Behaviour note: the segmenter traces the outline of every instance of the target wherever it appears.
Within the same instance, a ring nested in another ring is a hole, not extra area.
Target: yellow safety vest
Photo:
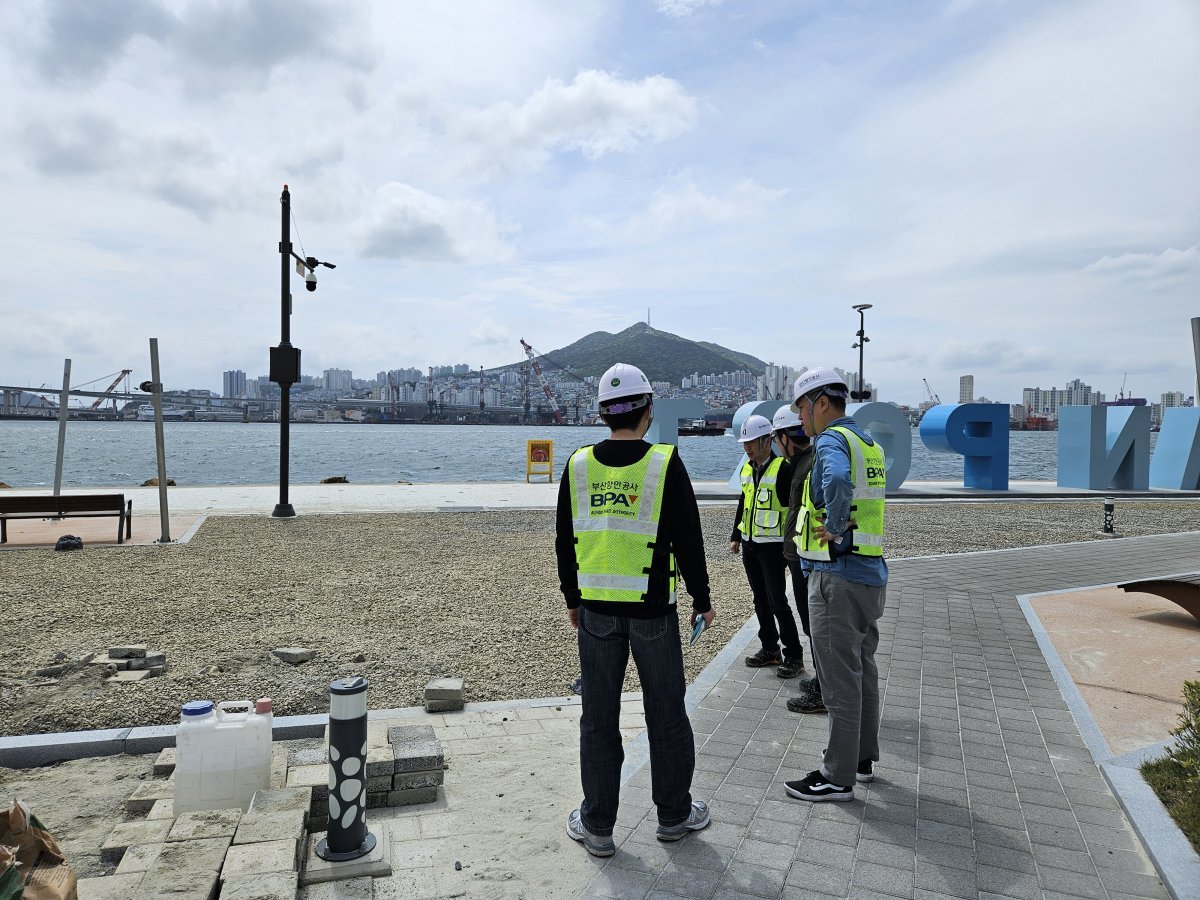
[[[580,593],[583,600],[611,602],[644,602],[649,588],[649,578],[659,526],[667,466],[675,447],[665,444],[655,444],[638,463],[623,467],[611,467],[598,462],[590,446],[581,448],[572,455],[569,465],[572,484],[572,517]],[[669,554],[669,604],[676,603],[676,568],[673,554]]]
[[[844,436],[850,449],[851,477],[854,484],[853,502],[851,508],[855,524],[850,552],[863,556],[882,557],[884,542],[884,518],[886,470],[883,452],[878,442],[869,445],[850,429],[843,426],[832,426],[827,430],[835,431]],[[816,535],[816,528],[826,520],[826,509],[815,507],[811,497],[811,471],[804,484],[803,504],[794,538],[800,558],[818,561],[830,561],[829,544],[821,544]]]
[[[781,457],[776,457],[767,465],[755,487],[753,468],[748,460],[742,467],[740,477],[743,498],[742,517],[738,527],[744,539],[757,543],[782,542],[786,513],[786,506],[779,497],[777,487],[778,473],[784,461]]]

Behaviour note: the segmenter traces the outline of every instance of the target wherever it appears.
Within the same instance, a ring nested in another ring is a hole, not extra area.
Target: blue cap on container
[[[213,711],[214,705],[213,701],[209,700],[195,700],[182,704],[181,711],[183,716],[200,716],[205,715]]]

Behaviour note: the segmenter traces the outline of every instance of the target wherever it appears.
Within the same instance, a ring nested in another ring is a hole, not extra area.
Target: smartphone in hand
[[[703,616],[697,616],[691,634],[689,642],[689,646],[694,645],[706,626]]]

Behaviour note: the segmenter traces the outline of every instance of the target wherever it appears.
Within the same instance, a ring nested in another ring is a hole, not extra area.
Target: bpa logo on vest
[[[593,509],[611,506],[617,511],[615,507],[623,506],[626,510],[630,510],[637,501],[640,495],[615,492],[594,493],[590,495],[590,504]]]

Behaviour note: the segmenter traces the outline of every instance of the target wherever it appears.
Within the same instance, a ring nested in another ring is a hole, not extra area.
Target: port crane
[[[1127,377],[1128,373],[1125,371],[1122,383],[1121,388],[1118,395],[1120,400],[1125,400],[1125,389],[1127,381]]]
[[[541,367],[537,360],[537,354],[533,347],[521,338],[520,343],[542,388],[550,406],[557,424],[564,424],[564,416],[555,398],[552,390],[542,372]]]
[[[922,380],[930,401],[937,405],[941,404],[940,398],[931,388],[926,378],[923,378]]]

